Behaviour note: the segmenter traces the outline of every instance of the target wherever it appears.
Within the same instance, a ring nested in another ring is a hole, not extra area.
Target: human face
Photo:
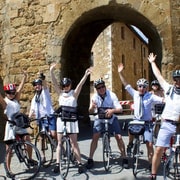
[[[16,91],[6,91],[6,95],[8,98],[9,99],[14,99],[15,95],[16,95]]]
[[[37,83],[34,85],[35,92],[36,91],[41,91],[42,87],[42,85]]]
[[[145,94],[147,90],[147,86],[141,85],[138,86],[138,91],[140,95],[141,95]]]
[[[172,80],[174,80],[174,83],[177,88],[180,88],[180,77],[176,77]]]
[[[101,84],[97,86],[96,89],[98,93],[98,94],[103,95],[105,94],[106,90],[106,86],[103,84]]]
[[[65,85],[62,87],[65,92],[69,92],[71,88],[71,84],[67,84],[69,85]]]

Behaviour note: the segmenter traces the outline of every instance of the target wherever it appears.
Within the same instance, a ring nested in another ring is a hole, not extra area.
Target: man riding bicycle
[[[126,157],[125,150],[125,146],[122,137],[120,133],[120,128],[117,117],[113,114],[122,112],[122,107],[119,102],[117,96],[112,92],[106,89],[105,82],[101,79],[100,79],[94,82],[94,86],[96,89],[97,93],[93,95],[90,105],[89,110],[90,113],[94,113],[99,107],[110,107],[110,108],[106,110],[106,115],[108,118],[111,117],[109,120],[109,127],[112,133],[113,132],[115,134],[116,142],[117,140],[118,147],[121,152],[123,158],[123,164],[122,164],[126,169],[128,166],[128,160],[124,158]],[[103,129],[103,125],[104,125],[101,120],[97,117],[94,122],[93,133],[92,142],[91,142],[89,158],[87,164],[87,169],[91,169],[94,165],[93,156],[95,151],[97,147],[98,140]]]

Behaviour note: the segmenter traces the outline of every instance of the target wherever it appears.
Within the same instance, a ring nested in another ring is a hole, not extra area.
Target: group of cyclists
[[[156,57],[153,53],[149,53],[148,60],[151,65],[154,74],[157,80],[152,82],[151,86],[154,90],[148,92],[149,83],[146,79],[142,78],[137,81],[137,89],[134,89],[126,80],[122,72],[124,68],[123,64],[120,63],[117,67],[120,79],[128,93],[132,96],[134,103],[134,120],[145,121],[145,125],[144,140],[146,144],[149,163],[149,168],[151,172],[151,176],[150,179],[156,179],[156,176],[164,148],[169,147],[170,138],[176,131],[177,125],[180,119],[180,70],[174,70],[172,76],[173,80],[173,84],[170,85],[162,76],[155,62]],[[105,82],[103,79],[99,79],[93,82],[96,92],[91,99],[89,109],[89,113],[95,113],[99,107],[108,107],[105,112],[106,117],[109,119],[109,123],[110,131],[114,134],[119,149],[123,158],[122,165],[124,168],[128,168],[128,156],[131,150],[133,143],[133,136],[129,135],[129,141],[127,147],[127,152],[125,149],[125,144],[121,135],[121,131],[116,114],[122,112],[122,108],[116,95],[116,94],[106,88]],[[77,162],[78,168],[78,172],[81,173],[85,172],[86,168],[91,169],[94,165],[93,156],[98,144],[98,140],[105,125],[98,118],[96,115],[93,127],[93,135],[90,147],[89,157],[86,166],[82,163],[80,150],[77,141],[77,136],[79,132],[78,122],[67,122],[67,131],[69,134],[70,140]],[[54,71],[56,63],[50,65],[50,73],[51,79],[54,89],[58,96],[59,106],[64,106],[77,107],[77,99],[86,80],[92,72],[91,68],[86,69],[85,73],[75,89],[72,89],[72,80],[66,77],[62,79],[59,86],[57,79],[55,78]],[[40,73],[38,78],[33,81],[32,83],[35,93],[31,103],[29,114],[29,117],[35,116],[35,118],[39,118],[53,114],[54,111],[49,91],[46,82],[46,78],[44,74]],[[0,93],[0,103],[4,111],[7,116],[8,120],[12,120],[12,115],[20,111],[20,106],[19,102],[21,93],[27,78],[27,72],[23,70],[23,77],[21,83],[17,88],[15,84],[8,84],[4,86],[5,98]],[[57,140],[56,159],[56,163],[53,169],[54,173],[59,173],[60,171],[59,165],[60,159],[61,142],[63,134],[63,123],[60,117],[56,118],[52,116],[49,128],[52,137]],[[152,135],[153,131],[153,114],[151,110],[154,103],[165,103],[165,107],[162,116],[162,123],[157,138],[155,152]],[[5,129],[5,134],[4,139],[7,148],[14,138],[11,134],[12,128],[9,122],[7,121]],[[26,129],[16,127],[16,134],[23,134],[25,140],[30,141],[30,137]],[[31,149],[28,149],[29,157],[31,157]],[[41,153],[42,161],[45,161],[45,157]],[[42,124],[39,121],[38,125],[40,129]],[[32,158],[32,163],[35,163]],[[10,156],[9,158],[9,165],[10,163]]]

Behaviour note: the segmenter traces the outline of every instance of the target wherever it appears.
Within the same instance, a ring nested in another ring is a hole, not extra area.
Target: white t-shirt
[[[162,118],[164,119],[176,121],[179,121],[180,115],[180,95],[176,94],[173,90],[173,86],[166,82],[162,85],[163,90],[164,88],[165,96],[165,100],[166,104],[162,114]],[[169,93],[167,96],[167,92],[169,91]]]

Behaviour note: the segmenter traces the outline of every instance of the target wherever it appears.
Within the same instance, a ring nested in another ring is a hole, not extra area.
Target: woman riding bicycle
[[[20,106],[19,102],[21,93],[25,83],[27,76],[27,75],[26,71],[23,71],[23,75],[24,75],[20,84],[17,89],[15,84],[11,84],[4,85],[5,98],[4,99],[0,93],[0,103],[2,106],[6,115],[9,121],[8,121],[6,123],[4,140],[6,144],[6,149],[8,149],[8,147],[12,142],[15,138],[14,136],[13,129],[14,128],[10,122],[8,122],[14,119],[12,119],[13,114],[14,114],[20,111]],[[29,141],[30,141],[30,137],[28,134],[27,130],[22,128],[16,127],[15,128],[15,133],[17,134],[24,135],[23,138],[24,140]],[[31,159],[32,153],[32,149],[29,148],[28,151],[31,163],[37,163],[33,160]],[[6,162],[8,162],[7,167],[9,170],[10,172],[10,168],[11,158],[9,154],[9,160]],[[11,175],[7,173],[7,177],[12,176],[9,178],[13,178],[12,175]]]
[[[72,90],[72,83],[71,79],[67,78],[63,78],[61,81],[60,86],[61,84],[61,88],[59,88],[59,86],[53,72],[56,65],[57,64],[53,63],[50,68],[50,72],[55,91],[59,96],[59,105],[62,106],[66,106],[77,107],[77,100],[80,93],[83,85],[90,74],[91,73],[91,69],[89,68],[86,70],[84,75],[77,86],[76,86],[75,90]],[[74,121],[76,122],[67,122],[67,132],[69,135],[73,151],[74,151],[76,159],[78,163],[78,171],[79,173],[83,173],[84,171],[84,167],[82,166],[81,159],[80,151],[78,146],[77,139],[77,133],[79,133],[78,121]],[[63,134],[63,129],[64,123],[59,117],[57,120],[57,132],[58,144],[56,152],[57,153],[56,166],[54,167],[54,171],[55,173],[59,173],[59,169],[60,155],[59,157],[61,145],[61,141]]]

